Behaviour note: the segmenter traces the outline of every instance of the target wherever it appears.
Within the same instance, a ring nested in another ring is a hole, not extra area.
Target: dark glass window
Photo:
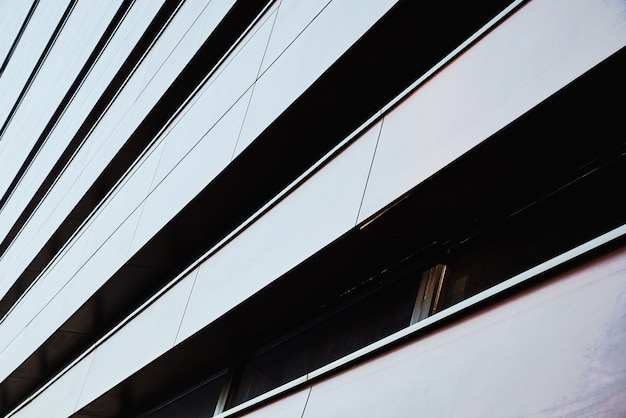
[[[325,365],[395,332],[409,325],[419,281],[412,275],[397,281],[329,315],[294,335],[282,341],[246,362],[243,368],[235,390],[229,403],[230,407],[235,406]]]
[[[185,418],[189,417],[200,418],[207,418],[213,416],[227,375],[223,374],[206,382],[199,386],[189,391],[178,398],[142,416],[152,418]]]
[[[626,195],[626,186],[614,180],[626,176],[626,162],[622,157],[591,174],[580,178],[566,187],[507,218],[482,229],[480,233],[449,251],[443,296],[437,310],[444,309],[573,248],[626,223],[626,199],[615,197]],[[612,184],[610,192],[605,191],[604,184]]]

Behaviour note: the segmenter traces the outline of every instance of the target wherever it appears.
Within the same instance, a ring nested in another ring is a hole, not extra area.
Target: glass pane
[[[281,342],[245,364],[237,387],[229,406],[234,406],[315,370],[409,325],[419,281],[417,274],[407,276],[327,316],[295,335]]]
[[[176,418],[195,417],[200,418],[213,417],[226,375],[224,374],[206,383],[171,402],[153,412],[147,414],[146,417],[155,418]]]

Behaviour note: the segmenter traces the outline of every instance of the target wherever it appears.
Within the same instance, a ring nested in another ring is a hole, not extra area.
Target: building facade
[[[626,98],[626,0],[33,0],[0,4],[0,416],[13,417],[499,417],[626,416]]]

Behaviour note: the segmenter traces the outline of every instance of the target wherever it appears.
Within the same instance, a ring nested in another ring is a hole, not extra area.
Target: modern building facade
[[[7,417],[518,417],[626,417],[626,0],[36,0],[0,3],[0,416]]]

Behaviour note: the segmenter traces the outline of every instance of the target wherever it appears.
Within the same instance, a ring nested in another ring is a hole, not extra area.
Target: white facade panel
[[[0,379],[4,380],[36,349],[42,344],[61,323],[60,319],[62,314],[63,304],[62,298],[57,296],[44,298],[47,303],[34,306],[27,306],[20,310],[7,321],[2,324],[3,341],[2,342],[0,368]],[[38,292],[34,292],[38,296],[42,295]],[[21,315],[19,318],[13,318]]]
[[[249,413],[245,413],[240,417],[255,418],[302,418],[308,398],[310,395],[310,387],[298,391],[280,400],[280,401],[263,406]]]
[[[160,87],[153,90],[152,94],[140,96],[139,101],[155,102],[159,97],[159,89],[167,88],[197,50],[200,39],[199,28],[201,28],[200,17],[206,11],[212,0],[196,0],[184,2],[154,46],[146,60],[146,67],[143,80],[142,91],[150,84]]]
[[[0,40],[0,60],[6,60],[13,44],[16,39],[33,3],[24,1],[16,4],[12,4],[7,2],[0,3],[0,25],[3,29],[4,36]]]
[[[198,138],[199,142],[192,148],[193,152],[188,152],[176,166],[175,164],[161,181],[157,182],[159,175],[155,179],[154,186],[141,209],[141,218],[132,242],[130,254],[134,253],[140,248],[208,184],[229,162],[239,128],[244,117],[247,101],[244,95],[230,110],[207,134]],[[172,164],[172,160],[167,158],[168,151],[176,145],[178,138],[184,136],[184,129],[186,125],[181,125],[182,132],[175,129],[167,136],[162,158],[166,163],[159,164],[159,168]],[[193,129],[196,124],[188,129]]]
[[[202,264],[182,325],[178,341],[182,341],[268,284],[354,226],[372,157],[381,125],[375,125],[356,142],[299,187],[276,206]]]
[[[192,103],[184,110],[168,133],[165,148],[157,174],[155,185],[163,179],[201,139],[205,134],[226,123],[221,121],[222,117],[230,120],[227,122],[236,128],[235,139],[239,132],[250,97],[249,91],[257,76],[262,57],[270,35],[275,15],[275,11],[261,21],[243,41],[241,45],[216,69]],[[229,161],[236,143],[231,143],[232,133],[228,133],[218,141],[230,144]],[[241,111],[244,111],[240,119],[229,119]],[[222,162],[217,167],[222,168]],[[226,117],[227,111],[231,115]]]
[[[385,122],[364,200],[360,220],[365,219],[521,115],[626,44],[625,3],[581,0],[576,2],[564,1],[531,2],[501,24],[479,42],[417,90],[397,108],[385,117]],[[595,47],[587,47],[591,41]],[[566,12],[576,9],[576,13]]]
[[[10,143],[16,141],[20,144],[10,153],[0,153],[0,164],[3,168],[4,175],[0,179],[0,193],[4,193],[60,102],[103,32],[118,6],[118,2],[99,3],[95,5],[79,0],[37,75],[3,135],[2,142]],[[82,37],[76,37],[74,33],[83,33]],[[42,102],[41,98],[46,96],[47,100]],[[61,64],[67,64],[71,70]]]
[[[0,139],[0,200],[11,183],[17,185],[0,206],[0,417],[88,417],[193,415],[286,418],[412,416],[626,416],[626,328],[626,207],[622,201],[626,142],[619,111],[626,88],[626,2],[622,0],[500,0],[463,3],[333,0],[146,0],[102,2],[79,0],[20,105],[16,100],[69,2],[41,1],[0,78],[0,127],[13,106],[20,106]],[[128,5],[127,13],[57,121],[52,116],[118,9]],[[31,4],[0,4],[0,23],[13,16],[0,35],[0,61],[8,50]],[[47,124],[53,128],[22,176],[15,176]],[[466,20],[451,30],[439,26],[459,18]],[[65,168],[52,183],[54,165]],[[128,79],[113,81],[123,67]]]
[[[35,397],[33,401],[20,410],[13,416],[19,418],[53,416],[57,417],[70,416],[76,409],[76,405],[92,361],[95,354],[91,353],[71,368],[60,379],[56,381],[39,396]]]
[[[626,368],[619,353],[626,339],[623,324],[618,320],[626,311],[626,272],[624,268],[626,253],[622,250],[598,262],[591,263],[544,286],[508,302],[455,323],[324,381],[314,384],[303,417],[450,416],[492,416],[507,417],[530,416],[552,417],[561,416],[583,416],[590,411],[599,416],[621,416],[626,412],[624,398]]]
[[[82,391],[77,406],[82,407],[113,386],[172,347],[174,342],[193,282],[192,277],[188,277],[172,288],[155,303],[147,308],[97,348]]]
[[[85,262],[77,272],[59,272],[34,286],[15,307],[19,314],[11,315],[0,325],[0,332],[6,337],[5,350],[8,354],[12,351],[18,354],[14,364],[3,364],[4,369],[0,369],[0,378],[4,378],[36,349],[110,277],[123,263],[139,217],[137,212],[118,228],[99,250]]]
[[[309,1],[287,0],[280,1],[280,3],[277,17],[272,30],[272,36],[266,50],[261,69],[261,73],[265,71],[284,51],[308,26],[317,16],[330,2],[330,0],[313,0]]]
[[[135,210],[126,220],[86,262],[76,273],[71,279],[70,283],[66,288],[68,295],[66,298],[63,320],[67,319],[70,315],[74,312],[127,261],[127,256],[131,241],[137,227],[140,216],[139,210]]]
[[[38,5],[31,19],[30,24],[26,27],[19,44],[7,65],[0,81],[0,95],[3,99],[0,105],[0,120],[5,121],[19,95],[27,81],[56,26],[67,8],[69,1],[58,1],[56,2],[43,2]],[[15,147],[5,148],[5,145],[0,145],[0,151],[2,154],[18,149]]]
[[[354,2],[347,0],[335,0],[330,3],[270,67],[262,75],[256,83],[245,122],[235,151],[237,155],[245,148],[331,65],[374,23],[394,4],[394,0],[371,2]],[[322,111],[319,118],[325,117]]]
[[[198,45],[201,45],[204,40],[212,33],[222,19],[234,4],[236,0],[211,0],[203,11],[198,20],[201,27],[201,31],[199,36]]]
[[[154,1],[137,1],[129,11],[109,43],[70,103],[66,111],[53,130],[16,189],[14,193],[4,206],[0,220],[0,235],[4,236],[9,230],[52,168],[67,145],[69,140],[74,136],[102,93],[107,87],[132,48],[157,10],[160,2]]]
[[[128,134],[132,133],[134,129],[146,116],[194,55],[200,45],[202,33],[204,29],[200,15],[207,10],[210,10],[206,1],[185,2],[165,31],[161,36],[142,65],[142,86],[132,107]],[[212,16],[215,21],[221,20],[224,15]]]
[[[129,174],[102,206],[96,212],[91,220],[85,227],[90,234],[89,241],[82,244],[87,256],[91,256],[112,234],[112,229],[120,226],[141,204],[145,199],[149,191],[160,156],[158,152],[147,154]]]

